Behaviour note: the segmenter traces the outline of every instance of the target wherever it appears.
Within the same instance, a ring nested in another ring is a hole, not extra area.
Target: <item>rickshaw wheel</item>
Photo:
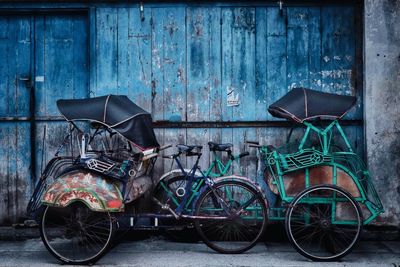
[[[205,217],[200,219],[195,219],[195,226],[200,236],[205,244],[212,249],[220,253],[229,254],[236,254],[244,252],[255,246],[259,239],[265,231],[268,213],[267,207],[261,194],[252,187],[240,181],[231,180],[217,183],[212,187],[204,191],[197,201],[194,215]],[[226,206],[224,210],[219,199],[223,200]],[[213,219],[213,217],[229,217],[226,219]],[[238,214],[236,213],[243,208],[243,205],[248,205]]]
[[[286,214],[285,226],[287,235],[291,243],[300,254],[314,261],[334,261],[340,259],[350,252],[358,240],[362,228],[363,220],[361,209],[355,199],[348,193],[339,187],[331,185],[316,185],[308,188],[297,195],[290,204]]]
[[[74,202],[68,206],[61,208],[59,207],[45,206],[41,217],[40,228],[41,239],[50,253],[62,262],[70,264],[93,264],[104,255],[111,243],[115,228],[115,222],[108,212],[99,212],[91,211],[87,206],[80,202]]]

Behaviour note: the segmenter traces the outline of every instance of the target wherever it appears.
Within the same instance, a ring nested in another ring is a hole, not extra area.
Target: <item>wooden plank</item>
[[[221,45],[220,40],[221,36],[220,25],[220,8],[191,7],[187,9],[187,67],[188,71],[187,84],[187,121],[198,121],[221,120],[221,92],[220,81],[221,57],[220,53]]]
[[[209,120],[214,121],[222,121],[222,98],[223,90],[221,85],[222,83],[222,76],[221,71],[222,57],[221,52],[222,48],[221,37],[221,8],[209,8],[207,11],[209,15],[209,42],[208,44],[210,48],[209,53],[210,60],[209,61],[209,72],[210,76],[209,80],[210,92]]]
[[[8,97],[9,99],[9,89],[8,84],[9,76],[8,72],[9,64],[5,64],[6,62],[10,62],[10,48],[9,50],[10,43],[8,35],[9,20],[9,16],[0,16],[0,51],[3,51],[3,60],[0,64],[0,116],[8,116],[9,112]]]
[[[130,15],[129,17],[130,8],[116,8],[118,14],[117,17],[117,73],[117,88],[114,89],[117,94],[123,94],[127,95],[129,91],[134,92],[136,89],[132,88],[131,79],[134,77],[131,77],[131,73],[134,72],[138,65],[130,65],[131,51],[132,47],[130,47],[129,36],[129,23]],[[131,100],[135,102],[135,98]]]
[[[145,21],[141,21],[138,8],[119,8],[118,13],[118,93],[127,95],[137,104],[149,112],[151,111],[151,24],[151,10],[146,8],[144,13]]]
[[[211,62],[210,57],[210,26],[209,24],[210,20],[208,8],[198,7],[189,7],[187,10],[187,32],[186,36],[187,48],[187,71],[187,121],[208,121],[210,116],[210,94],[211,90],[210,85],[210,71],[209,67]]]
[[[288,90],[298,87],[302,87],[309,88],[309,69],[308,71],[309,47],[308,20],[309,16],[308,9],[299,7],[289,7],[287,10],[287,18],[288,22],[287,29],[287,84]]]
[[[234,17],[232,26],[233,30],[232,38],[233,42],[232,50],[233,66],[231,81],[232,79],[232,87],[238,95],[238,105],[233,107],[233,120],[238,121],[254,120],[255,116],[255,66],[254,62],[255,56],[255,8],[234,8]]]
[[[322,61],[321,65],[322,83],[322,87],[324,91],[341,94],[352,95],[356,95],[355,88],[356,71],[355,60],[355,41],[354,12],[352,7],[345,8],[339,7],[324,7],[321,12],[323,13],[322,20],[323,27],[322,34]],[[347,118],[362,118],[361,105],[362,98],[358,94],[358,103],[356,109],[353,109],[347,116]]]
[[[174,8],[166,8],[164,11],[164,29],[163,33],[164,39],[164,54],[163,63],[167,66],[164,69],[164,92],[163,107],[164,118],[169,120],[177,116],[182,118],[182,120],[186,120],[186,57],[186,43],[181,40],[185,40],[186,28],[185,20],[186,12],[184,7],[178,7]]]
[[[286,41],[286,24],[285,20],[286,14],[286,9],[283,10],[282,16],[277,8],[268,7],[267,10],[267,78],[267,106],[273,103],[284,95],[287,91],[287,77],[286,70],[287,64]],[[267,120],[278,120],[267,113]]]
[[[9,154],[10,140],[12,136],[13,132],[10,131],[9,123],[0,123],[0,151],[2,159],[0,163],[0,193],[4,201],[0,201],[0,214],[2,215],[0,218],[0,224],[5,224],[11,222],[9,215],[9,187],[10,189],[9,182],[9,159],[10,155]]]
[[[152,8],[152,14],[151,18],[152,22],[152,51],[151,74],[152,102],[152,112],[153,120],[164,120],[163,108],[164,90],[164,74],[163,76],[164,69],[164,65],[162,61],[164,56],[163,25],[163,15],[164,13],[162,8]]]
[[[35,97],[35,104],[36,106],[35,111],[35,115],[46,114],[46,97],[44,80],[45,78],[45,55],[44,57],[45,49],[44,50],[45,42],[45,33],[44,35],[46,29],[44,16],[36,16],[34,26],[35,36],[34,45],[35,49],[34,58],[34,76],[42,77],[43,81],[34,83]]]
[[[238,155],[246,150],[245,142],[248,140],[256,140],[256,128],[233,128],[233,154]],[[253,180],[255,179],[256,167],[256,161],[251,161],[248,157],[244,157],[235,163],[234,173],[245,176]]]
[[[44,169],[47,163],[53,158],[55,153],[61,144],[70,129],[68,123],[62,121],[58,122],[48,122],[44,121],[42,122],[36,122],[36,130],[35,134],[36,138],[35,142],[36,152],[36,177],[40,177],[41,173]],[[69,142],[63,149],[59,155],[67,155],[71,152]],[[76,156],[79,154],[77,146],[74,150],[74,155]],[[76,146],[76,137],[74,137],[73,141]]]
[[[19,219],[26,216],[26,208],[30,198],[33,192],[34,186],[33,181],[31,178],[31,172],[29,167],[31,163],[31,151],[26,148],[30,147],[30,126],[28,122],[24,122],[16,124],[17,132],[15,137],[16,141],[15,160],[15,169],[14,171],[16,175],[15,186],[15,206],[16,212],[15,217]]]
[[[162,43],[154,43],[153,47],[162,51],[163,55],[160,59],[159,64],[164,64],[162,80],[163,78],[163,98],[162,105],[156,105],[155,116],[157,118],[161,117],[159,113],[163,114],[162,119],[167,120],[186,119],[186,43],[181,41],[185,39],[185,31],[186,33],[185,20],[186,13],[184,7],[177,7],[175,8],[164,8],[158,16],[162,19],[153,21],[156,32],[155,34],[160,34],[163,39],[153,39],[153,41],[162,41]]]
[[[0,123],[0,139],[2,159],[0,166],[0,192],[4,200],[0,202],[0,225],[5,225],[15,222],[20,218],[25,215],[27,200],[28,202],[31,192],[31,188],[29,168],[30,162],[30,152],[25,148],[30,146],[30,140],[29,136],[30,132],[30,127],[28,122],[20,123],[22,122],[12,123]]]
[[[63,16],[47,16],[44,18],[45,22],[45,28],[43,33],[45,37],[44,42],[43,54],[44,68],[43,72],[44,78],[44,82],[36,81],[36,84],[44,83],[40,93],[38,93],[41,97],[36,97],[37,116],[60,115],[56,104],[56,100],[64,98],[73,98],[74,89],[73,87],[74,67],[75,69],[73,53],[73,26],[72,21],[69,17]]]
[[[232,89],[233,85],[231,80],[232,78],[233,65],[232,56],[233,30],[231,26],[233,22],[233,8],[221,8],[221,20],[222,24],[221,33],[221,41],[222,57],[221,86],[222,96],[221,109],[222,113],[221,115],[222,121],[233,121],[233,111],[232,107],[227,107],[228,94],[233,94]]]
[[[10,51],[14,51],[14,56],[16,73],[14,75],[13,79],[15,86],[14,92],[15,102],[15,107],[9,106],[13,108],[16,116],[27,116],[29,113],[29,107],[30,99],[29,101],[30,90],[26,86],[25,82],[19,79],[25,77],[30,77],[31,73],[31,17],[27,16],[23,16],[21,17],[13,17],[13,21],[17,20],[17,27],[15,47],[14,48],[10,47]],[[9,65],[11,62],[8,62]]]
[[[309,8],[308,11],[309,16],[308,19],[308,30],[309,44],[308,48],[309,54],[308,62],[309,76],[309,88],[321,91],[321,25],[320,23],[321,19],[320,15],[321,7],[316,7],[314,8]]]
[[[7,102],[8,110],[8,114],[13,116],[17,115],[16,109],[17,97],[16,90],[21,83],[23,89],[23,82],[17,81],[17,54],[15,48],[18,42],[18,38],[17,33],[18,33],[19,25],[20,20],[15,17],[9,19],[8,30],[8,54],[9,58],[8,65],[8,73],[6,81],[7,81],[8,97],[8,104]]]
[[[255,68],[255,97],[256,101],[255,106],[256,109],[255,114],[256,115],[254,119],[258,121],[261,120],[267,120],[267,93],[268,95],[267,88],[267,8],[263,7],[256,7],[256,43]]]
[[[324,7],[321,9],[322,27],[322,34],[321,38],[322,48],[321,46],[322,52],[321,56],[322,58],[321,64],[322,86],[322,90],[325,92],[334,92],[335,88],[336,78],[342,74],[342,70],[336,70],[334,67],[334,62],[337,55],[334,53],[338,50],[335,49],[335,40],[339,41],[335,36],[335,20],[334,16],[339,15],[338,12],[339,12],[338,8],[332,7]]]
[[[72,32],[73,42],[72,46],[73,60],[73,74],[72,78],[73,84],[73,98],[79,99],[89,97],[89,45],[88,18],[85,16],[74,16],[72,20]]]
[[[118,27],[118,12],[116,8],[109,8],[103,7],[97,9],[96,13],[97,33],[97,40],[96,44],[97,56],[97,74],[96,91],[92,92],[97,96],[105,95],[114,93],[117,94],[118,78]]]

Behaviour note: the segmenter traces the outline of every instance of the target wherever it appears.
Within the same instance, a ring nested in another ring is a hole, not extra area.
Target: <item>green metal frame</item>
[[[280,151],[280,149],[271,149],[265,146],[261,147],[259,151],[273,178],[272,183],[277,186],[280,197],[285,204],[289,204],[295,198],[286,194],[283,178],[285,174],[303,169],[305,170],[305,185],[307,189],[310,185],[310,179],[309,168],[316,166],[333,166],[333,179],[332,184],[337,186],[337,170],[340,169],[350,176],[354,182],[360,194],[355,200],[364,205],[371,214],[364,219],[364,224],[368,224],[380,214],[384,212],[382,204],[372,182],[371,176],[364,163],[358,155],[354,153],[345,133],[340,125],[338,120],[334,120],[329,125],[324,128],[319,128],[309,122],[302,122],[306,126],[305,133],[297,147],[297,151],[293,153],[285,153]],[[348,221],[335,221],[336,204],[341,200],[334,198],[333,199],[313,197],[304,201],[312,203],[332,204],[333,214],[332,223],[343,224],[351,224],[354,222]],[[336,129],[346,145],[346,151],[334,152],[332,148],[333,129]],[[268,217],[272,220],[285,220],[284,205],[281,207],[271,209],[275,211],[275,215]],[[318,136],[319,142],[319,146],[307,147],[306,144],[312,133],[314,133]]]
[[[221,159],[214,150],[213,153],[213,157],[214,159],[210,165],[207,169],[203,174],[205,177],[216,178],[226,176],[231,168],[234,161],[238,160],[241,157],[238,155],[230,157],[224,165]],[[185,206],[185,211],[190,211],[190,206],[193,200],[198,194],[204,182],[204,179],[199,179],[198,181],[194,181],[191,191],[191,194]],[[165,181],[159,181],[163,189],[168,195],[168,197],[172,200],[175,205],[179,206],[180,204],[179,200],[175,197],[173,193],[168,189],[164,182]],[[212,169],[216,169],[215,173]]]

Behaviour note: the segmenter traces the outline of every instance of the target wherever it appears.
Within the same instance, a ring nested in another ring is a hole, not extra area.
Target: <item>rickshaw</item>
[[[176,153],[163,156],[174,160],[178,164],[181,179],[185,180],[185,185],[172,192],[168,187],[163,189],[168,196],[179,196],[173,204],[169,202],[170,198],[159,200],[154,193],[156,189],[163,188],[161,184],[169,175],[164,175],[158,180],[152,176],[155,163],[161,152],[172,145],[159,146],[153,129],[151,115],[131,101],[128,97],[119,95],[110,95],[85,99],[57,100],[57,107],[71,127],[54,156],[46,166],[36,186],[27,208],[28,214],[38,222],[42,241],[50,253],[62,262],[70,264],[92,264],[102,257],[110,247],[117,229],[143,229],[163,227],[158,220],[172,219],[176,221],[183,220],[191,220],[205,244],[214,250],[223,253],[240,253],[253,247],[264,231],[268,213],[266,200],[257,186],[248,179],[237,176],[229,176],[212,179],[198,167],[202,146],[178,144]],[[195,161],[192,167],[185,169],[180,160],[181,156],[194,157]]]
[[[304,126],[304,134],[300,140],[286,144],[277,148],[270,145],[261,145],[256,142],[248,142],[250,147],[256,147],[265,166],[264,175],[269,190],[276,194],[277,201],[270,200],[270,221],[284,221],[287,236],[294,248],[302,255],[314,261],[332,261],[337,260],[350,252],[359,238],[362,226],[368,224],[384,211],[382,204],[372,182],[371,176],[361,158],[354,152],[346,135],[339,121],[350,109],[356,102],[356,97],[326,93],[304,88],[295,88],[267,108],[269,113],[278,118],[282,118]],[[343,148],[339,144],[337,139],[342,139]],[[329,123],[320,123],[323,119]]]

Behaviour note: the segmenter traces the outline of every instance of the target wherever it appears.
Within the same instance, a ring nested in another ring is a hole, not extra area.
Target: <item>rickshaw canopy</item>
[[[69,121],[80,121],[85,120],[95,122],[103,125],[116,131],[142,149],[157,147],[159,147],[153,128],[152,119],[151,114],[150,114],[134,103],[125,95],[108,95],[98,97],[82,99],[63,99],[57,101],[57,106],[61,114]]]
[[[356,97],[350,96],[327,93],[304,88],[295,88],[274,103],[270,105],[268,109],[269,113],[275,117],[289,119],[301,123],[305,121],[319,118],[322,119],[339,119],[344,116],[347,112],[356,102]]]

